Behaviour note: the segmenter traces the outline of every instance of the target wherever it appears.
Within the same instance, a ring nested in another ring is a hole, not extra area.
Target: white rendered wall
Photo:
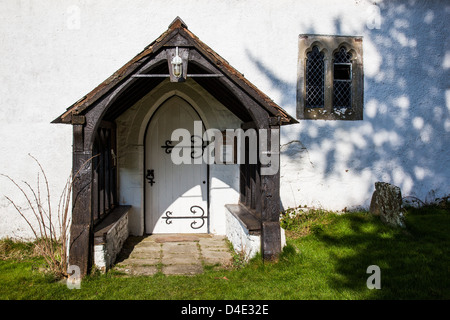
[[[0,2],[0,107],[0,172],[33,183],[38,171],[28,153],[38,158],[48,174],[52,191],[52,203],[56,206],[60,192],[71,169],[71,127],[67,125],[51,125],[51,121],[113,73],[164,32],[177,14],[185,21],[189,29],[242,73],[254,84],[292,115],[296,114],[296,98],[298,35],[305,33],[353,35],[363,36],[364,66],[364,120],[352,122],[340,121],[301,121],[296,125],[284,127],[281,136],[282,143],[281,194],[283,206],[312,205],[338,210],[360,206],[367,207],[376,181],[381,180],[400,186],[404,195],[414,195],[424,200],[450,193],[449,145],[450,137],[450,96],[449,85],[450,51],[448,37],[450,7],[447,1],[375,1],[363,0],[333,1],[261,0],[211,1],[139,0],[131,2],[112,0],[87,1],[79,0],[10,0]],[[29,229],[2,195],[8,195],[22,206],[26,204],[14,187],[2,177],[0,183],[0,236],[31,236]]]
[[[226,223],[226,234],[227,238],[231,243],[236,253],[242,254],[244,259],[248,260],[254,257],[260,251],[261,247],[261,234],[255,235],[250,234],[246,227],[225,207]]]

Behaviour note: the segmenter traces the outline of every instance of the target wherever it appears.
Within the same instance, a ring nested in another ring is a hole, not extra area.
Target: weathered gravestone
[[[372,214],[380,216],[380,219],[385,223],[395,226],[405,227],[404,217],[402,209],[402,197],[400,188],[391,184],[383,182],[375,182],[375,191],[372,196],[371,204],[369,209]]]

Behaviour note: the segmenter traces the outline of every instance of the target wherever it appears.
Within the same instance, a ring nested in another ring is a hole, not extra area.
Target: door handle
[[[154,179],[154,171],[152,168],[151,170],[147,170],[146,178],[152,187],[155,182]]]

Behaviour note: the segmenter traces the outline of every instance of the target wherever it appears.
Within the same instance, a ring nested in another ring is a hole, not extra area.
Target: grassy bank
[[[317,211],[283,220],[286,231],[288,243],[277,263],[263,263],[259,257],[244,266],[230,270],[208,270],[203,274],[191,277],[158,275],[152,276],[130,277],[113,270],[105,274],[94,273],[83,280],[80,290],[70,290],[51,275],[39,272],[44,260],[33,253],[32,245],[18,243],[8,240],[1,241],[0,252],[0,299],[235,299],[450,299],[449,259],[450,243],[449,239],[450,217],[449,209],[430,208],[418,210],[409,210],[406,215],[407,229],[387,227],[376,218],[366,213],[350,213],[339,215],[329,212]],[[366,271],[369,265],[378,265],[381,271],[381,289],[369,290],[365,284],[369,275]]]

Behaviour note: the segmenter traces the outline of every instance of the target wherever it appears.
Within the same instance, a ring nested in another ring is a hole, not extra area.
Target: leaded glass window
[[[324,108],[324,78],[325,74],[324,59],[324,54],[320,52],[317,46],[314,46],[311,52],[307,53],[306,68],[306,107],[313,108]]]
[[[334,54],[333,75],[334,73],[333,84],[333,107],[336,109],[347,108],[351,108],[352,102],[352,98],[351,94],[352,90],[352,64],[351,62],[352,54],[342,47]]]
[[[324,35],[308,34],[300,34],[299,39],[297,78],[297,119],[326,120],[363,120],[364,87],[362,37],[357,36]]]

